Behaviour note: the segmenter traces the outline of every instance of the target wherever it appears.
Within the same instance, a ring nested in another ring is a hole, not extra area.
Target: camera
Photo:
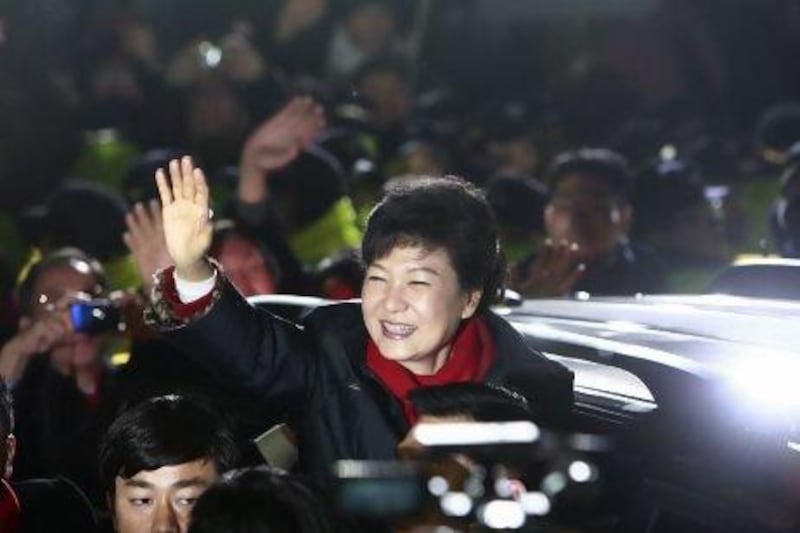
[[[78,301],[70,304],[69,310],[71,321],[75,332],[92,333],[115,332],[124,330],[124,325],[122,321],[119,307],[111,299],[93,299],[95,300]]]

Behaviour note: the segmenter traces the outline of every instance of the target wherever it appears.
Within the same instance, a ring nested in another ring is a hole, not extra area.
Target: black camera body
[[[92,299],[94,300],[77,301],[72,303],[69,308],[70,316],[73,327],[76,332],[91,333],[117,332],[123,329],[120,310],[118,306],[110,299]]]

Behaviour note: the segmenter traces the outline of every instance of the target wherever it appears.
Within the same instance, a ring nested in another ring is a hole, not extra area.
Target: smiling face
[[[481,290],[463,291],[459,283],[458,277],[446,252],[442,249],[427,250],[419,245],[393,248],[389,254],[376,260],[368,267],[362,293],[362,314],[369,334],[384,357],[396,361],[417,375],[430,375],[439,370],[449,357],[452,340],[462,320],[470,317],[474,314],[480,299]]]
[[[115,490],[113,504],[113,511],[116,530],[120,533],[183,533],[187,530],[192,508],[199,497],[219,476],[213,462],[203,459],[175,465],[168,465],[152,471],[141,471],[127,479],[117,476],[115,480]]]

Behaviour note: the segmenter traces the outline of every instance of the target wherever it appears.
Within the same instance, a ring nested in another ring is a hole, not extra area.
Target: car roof
[[[517,307],[500,307],[495,310],[514,323],[540,323],[561,324],[570,330],[591,332],[603,338],[614,338],[656,348],[666,342],[673,345],[682,341],[687,343],[704,341],[735,343],[772,350],[794,352],[800,349],[800,302],[710,294],[706,295],[643,295],[627,297],[595,297],[527,300]],[[692,350],[681,354],[691,357]]]
[[[743,386],[762,398],[752,398],[759,403],[772,393],[764,390],[775,382],[775,389],[797,389],[793,380],[800,372],[800,302],[713,295],[657,295],[622,297],[590,297],[528,300],[516,307],[499,307],[495,310],[512,323],[534,347],[559,360],[576,372],[576,388],[587,380],[596,388],[616,393],[636,389],[633,376],[649,388],[659,405],[674,402],[682,403],[683,387],[691,381],[710,381],[725,386]],[[634,376],[604,375],[603,368],[624,370]],[[591,361],[600,366],[588,369],[575,365],[575,361]],[[631,396],[642,399],[647,396],[640,391]]]

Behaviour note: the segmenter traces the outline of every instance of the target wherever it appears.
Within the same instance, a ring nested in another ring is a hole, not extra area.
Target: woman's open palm
[[[212,225],[210,221],[209,192],[205,177],[201,169],[195,167],[190,157],[186,156],[180,160],[172,160],[169,164],[169,179],[161,168],[155,173],[162,206],[164,233],[168,251],[179,272],[189,270],[202,261],[211,244],[212,234]]]

